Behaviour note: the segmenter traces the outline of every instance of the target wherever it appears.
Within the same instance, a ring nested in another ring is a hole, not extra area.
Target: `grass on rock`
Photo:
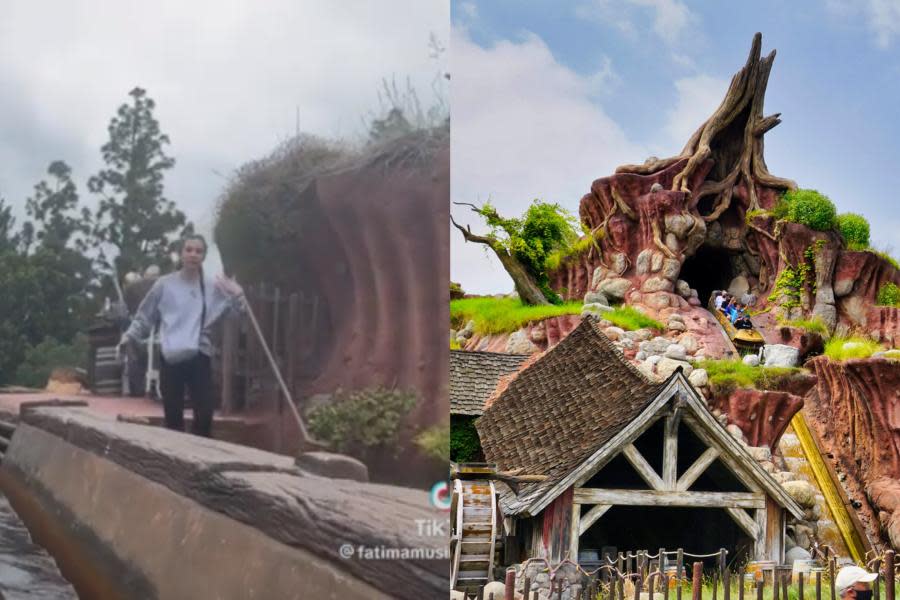
[[[660,330],[664,330],[665,326],[660,322],[649,317],[633,307],[624,305],[602,314],[602,318],[625,330],[630,331],[645,328]]]
[[[794,327],[803,329],[808,332],[814,333],[818,333],[824,336],[828,336],[828,329],[824,322],[820,318],[807,319],[787,320],[779,321],[779,325]]]
[[[740,360],[706,360],[696,363],[695,367],[706,369],[711,387],[718,390],[723,389],[751,388],[764,390],[777,388],[784,380],[800,372],[801,368],[789,367],[771,367],[759,366],[755,367],[745,364]]]
[[[534,306],[523,304],[519,298],[480,297],[454,300],[450,303],[451,322],[455,328],[462,328],[471,320],[475,322],[474,332],[482,335],[514,332],[530,322],[568,314],[581,314],[582,302],[571,302],[560,305],[546,305]]]
[[[885,349],[879,344],[869,339],[861,337],[855,337],[843,338],[839,337],[832,339],[825,344],[824,355],[833,360],[838,361],[867,358],[873,354]]]

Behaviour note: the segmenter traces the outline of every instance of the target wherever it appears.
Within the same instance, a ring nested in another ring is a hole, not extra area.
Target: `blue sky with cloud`
[[[520,214],[534,197],[560,203],[577,213],[578,202],[594,179],[611,174],[619,164],[641,162],[648,156],[668,156],[679,152],[689,136],[719,104],[732,74],[744,64],[754,32],[763,32],[763,53],[778,49],[766,96],[766,114],[781,112],[783,123],[766,135],[766,159],[771,172],[830,195],[841,212],[861,212],[871,221],[873,244],[900,254],[900,216],[896,208],[900,179],[897,158],[900,141],[900,0],[846,0],[734,3],[669,0],[580,0],[573,2],[491,0],[452,1],[451,90],[453,148],[452,199],[475,203],[489,198],[506,214]],[[508,292],[513,286],[497,261],[478,246],[464,243],[453,231],[451,276],[468,291],[482,293]],[[477,219],[463,207],[453,206],[453,215],[477,229]]]

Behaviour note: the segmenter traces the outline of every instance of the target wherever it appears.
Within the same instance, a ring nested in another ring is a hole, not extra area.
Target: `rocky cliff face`
[[[807,414],[813,417],[810,422],[835,463],[838,471],[844,474],[844,484],[850,496],[862,500],[869,498],[868,506],[860,505],[860,516],[876,529],[880,526],[895,548],[900,548],[900,514],[893,518],[895,506],[900,505],[900,400],[900,362],[882,358],[851,360],[840,363],[819,356],[806,364],[815,370],[817,385],[807,396]]]

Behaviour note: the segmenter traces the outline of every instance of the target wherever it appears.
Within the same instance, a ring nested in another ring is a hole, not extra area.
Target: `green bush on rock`
[[[836,208],[830,199],[816,190],[806,189],[790,190],[783,195],[784,202],[787,206],[787,220],[805,225],[817,231],[826,231],[835,227],[836,221]]]
[[[900,306],[900,287],[890,281],[881,286],[877,294],[877,304],[881,306]]]
[[[837,216],[837,224],[845,243],[850,250],[863,250],[868,248],[870,240],[870,226],[867,220],[863,216],[852,213],[845,213]]]

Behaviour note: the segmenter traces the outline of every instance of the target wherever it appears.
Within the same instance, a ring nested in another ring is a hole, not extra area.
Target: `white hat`
[[[847,566],[840,569],[835,579],[835,587],[837,592],[841,594],[852,586],[857,583],[869,583],[873,581],[878,577],[878,573],[870,573],[857,566]]]

